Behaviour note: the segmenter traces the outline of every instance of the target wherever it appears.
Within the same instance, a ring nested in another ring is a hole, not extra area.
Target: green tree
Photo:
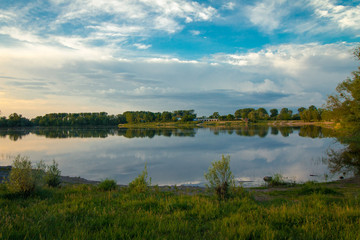
[[[258,118],[261,120],[267,120],[269,117],[268,113],[265,108],[259,108],[257,111]]]
[[[209,117],[209,118],[214,119],[218,119],[220,116],[219,112],[215,112],[210,116]]]
[[[248,115],[248,119],[253,122],[257,122],[255,121],[258,119],[258,115],[256,111],[251,111]]]
[[[161,116],[162,121],[166,122],[171,121],[172,117],[172,114],[169,112],[164,111]]]
[[[336,89],[337,93],[328,97],[326,105],[326,108],[332,112],[332,118],[337,121],[341,121],[345,123],[350,123],[355,124],[360,122],[360,65],[357,71],[352,71],[352,77],[345,80],[338,85]],[[354,56],[360,61],[360,45],[354,51]]]
[[[276,119],[276,118],[278,115],[278,110],[276,109],[270,109],[270,114],[271,112],[270,118],[275,119]]]
[[[220,200],[223,200],[229,197],[230,193],[232,189],[235,185],[235,182],[234,177],[230,169],[230,157],[228,154],[226,157],[222,154],[222,159],[218,161],[213,161],[210,166],[207,173],[204,174],[205,178],[208,182],[207,186],[215,191],[216,194]]]
[[[232,121],[236,119],[235,118],[234,115],[230,114],[229,113],[226,117],[227,122],[228,121]]]
[[[282,108],[279,115],[278,114],[277,119],[282,120],[290,120],[292,117],[292,111],[287,108]]]

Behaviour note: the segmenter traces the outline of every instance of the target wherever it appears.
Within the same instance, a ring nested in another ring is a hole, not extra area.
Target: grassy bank
[[[154,187],[144,193],[131,192],[125,187],[110,191],[101,191],[96,185],[69,185],[58,188],[43,188],[26,197],[9,193],[3,184],[0,185],[0,239],[352,239],[360,239],[360,201],[359,182],[350,182],[319,184],[309,183],[293,187],[277,188],[238,189],[229,200],[220,202],[212,195],[190,188],[180,190],[174,187],[170,189]]]

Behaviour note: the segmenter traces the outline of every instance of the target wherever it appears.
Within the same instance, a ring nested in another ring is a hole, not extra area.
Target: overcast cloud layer
[[[195,109],[199,115],[208,115],[215,111],[225,114],[232,113],[238,108],[253,107],[279,108],[283,107],[296,108],[313,104],[320,107],[334,90],[337,84],[348,77],[358,64],[352,56],[352,51],[360,42],[360,1],[310,0],[289,1],[281,0],[227,1],[153,0],[17,0],[19,1],[0,1],[0,110],[4,116],[16,111],[28,117],[54,112],[82,112],[105,111],[112,113],[121,113],[128,110],[170,111],[180,109]]]

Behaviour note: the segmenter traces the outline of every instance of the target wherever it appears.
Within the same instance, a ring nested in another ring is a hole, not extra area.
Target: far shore
[[[118,127],[121,128],[185,128],[208,127],[236,127],[264,125],[279,127],[288,126],[292,127],[313,125],[314,126],[320,126],[329,128],[333,128],[336,124],[335,122],[324,121],[316,122],[305,122],[302,120],[273,120],[253,122],[247,122],[240,120],[234,121],[219,121],[205,122],[199,121],[183,123],[181,122],[163,122],[147,123],[125,124],[119,124]]]

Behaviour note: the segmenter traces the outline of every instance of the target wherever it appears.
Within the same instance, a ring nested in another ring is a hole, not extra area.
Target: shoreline
[[[75,185],[80,184],[97,185],[102,181],[93,180],[89,180],[78,176],[60,176],[63,185]],[[319,182],[317,183],[329,185],[334,184],[340,184],[351,183],[360,185],[360,176],[353,176],[348,178],[335,180],[328,182]],[[198,189],[205,190],[206,188],[205,186],[187,185],[173,185],[162,185],[158,186],[158,184],[150,187],[158,187],[162,189],[165,188],[172,189],[176,188],[181,189]],[[11,170],[12,166],[0,166],[0,183],[2,183],[8,176]],[[250,187],[243,187],[249,189],[256,189],[266,187],[267,189],[271,189],[275,187],[266,185],[266,182],[264,182],[264,186]],[[289,188],[304,184],[302,183],[296,183],[286,186],[278,186],[281,188]],[[123,184],[117,184],[117,186],[122,187],[126,187],[129,185]]]

